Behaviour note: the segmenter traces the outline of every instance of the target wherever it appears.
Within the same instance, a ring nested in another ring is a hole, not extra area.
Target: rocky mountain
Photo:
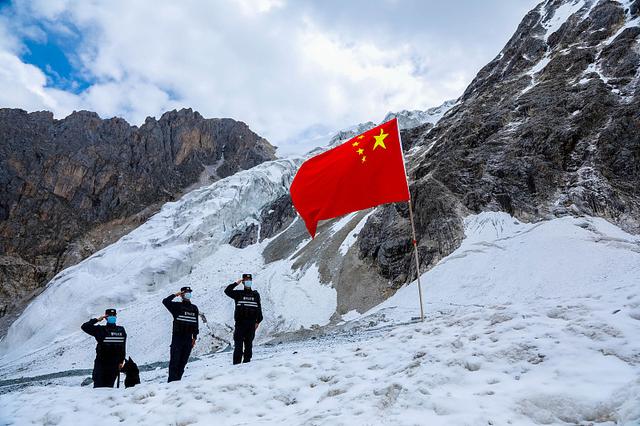
[[[149,117],[142,126],[136,127],[119,118],[104,120],[94,113],[85,111],[75,112],[63,120],[55,120],[50,112],[29,113],[15,109],[0,109],[0,317],[27,302],[56,272],[76,263],[125,234],[146,220],[164,202],[176,199],[188,188],[213,181],[275,158],[275,148],[241,122],[229,119],[204,119],[200,114],[189,109],[167,112],[158,120]]]
[[[603,217],[633,233],[640,233],[640,1],[582,0],[547,0],[528,13],[499,55],[481,70],[454,107],[431,129],[416,128],[402,134],[413,148],[407,157],[416,216],[420,258],[424,268],[429,268],[459,245],[463,234],[463,216],[487,210],[504,211],[527,222],[563,215],[587,215]],[[410,255],[409,227],[406,206],[398,204],[378,209],[371,215],[358,237],[359,258],[397,286],[416,274]]]

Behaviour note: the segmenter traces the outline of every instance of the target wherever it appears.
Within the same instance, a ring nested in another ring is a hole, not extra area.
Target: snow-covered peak
[[[327,146],[328,148],[333,147],[338,145],[356,136],[369,130],[377,125],[375,122],[369,121],[370,122],[361,123],[348,127],[339,131],[331,137]]]
[[[438,106],[423,111],[421,110],[404,110],[397,112],[389,112],[381,122],[386,122],[394,118],[398,119],[400,129],[410,129],[428,123],[435,125],[446,112],[456,104],[457,100],[449,100]]]
[[[457,100],[449,100],[438,106],[430,108],[426,110],[402,110],[398,112],[390,112],[385,116],[383,120],[377,123],[371,121],[354,125],[341,130],[331,137],[327,146],[315,148],[307,155],[311,156],[338,145],[352,138],[357,135],[365,132],[378,125],[397,118],[401,130],[410,129],[428,123],[435,125],[442,117],[447,112],[457,103]]]

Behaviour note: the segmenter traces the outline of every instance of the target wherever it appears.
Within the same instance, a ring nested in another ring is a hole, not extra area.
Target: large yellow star
[[[375,136],[374,134],[375,142],[373,149],[378,148],[376,147],[380,146],[384,149],[386,149],[386,147],[384,143],[384,139],[389,135],[383,132],[385,131],[382,128],[380,134],[381,135]]]

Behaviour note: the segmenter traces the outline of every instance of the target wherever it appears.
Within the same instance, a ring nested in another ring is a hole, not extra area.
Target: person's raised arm
[[[101,321],[107,316],[105,315],[102,316],[97,318],[93,318],[89,320],[81,325],[81,329],[86,333],[90,335],[95,337],[98,333],[99,332],[99,328],[94,324],[96,324]]]
[[[230,284],[225,288],[224,293],[229,297],[235,300],[237,296],[236,297],[236,293],[234,293],[234,288],[242,282],[242,280],[240,279]]]
[[[182,295],[182,292],[178,292],[174,294],[171,294],[162,300],[163,305],[174,315],[174,311],[173,307],[172,302],[174,298],[179,296]]]

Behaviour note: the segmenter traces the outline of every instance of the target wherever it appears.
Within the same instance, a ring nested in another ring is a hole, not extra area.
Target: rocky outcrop
[[[241,122],[229,119],[204,119],[200,114],[189,109],[167,112],[158,120],[149,117],[142,126],[136,127],[119,118],[104,120],[94,113],[85,111],[75,112],[63,120],[55,120],[50,112],[29,113],[15,109],[0,109],[0,255],[7,261],[1,265],[0,308],[9,313],[12,305],[21,305],[35,291],[62,268],[74,264],[128,232],[155,212],[163,202],[179,197],[186,188],[198,181],[209,182],[275,158],[275,148]],[[15,274],[20,268],[25,274]]]
[[[462,216],[486,210],[506,211],[522,220],[535,221],[554,216],[583,214],[604,217],[631,232],[640,232],[640,100],[638,93],[640,74],[640,21],[638,17],[638,2],[549,0],[527,14],[514,35],[497,57],[481,70],[454,107],[432,128],[416,128],[402,133],[405,144],[413,148],[407,159],[415,210],[421,263],[426,269],[458,247],[463,235]],[[411,256],[406,206],[399,204],[378,209],[369,219],[358,239],[361,258],[397,286],[405,282],[414,272]]]
[[[242,230],[233,235],[229,241],[229,244],[237,248],[244,248],[259,241],[261,242],[267,239],[275,236],[289,226],[293,222],[297,215],[290,197],[288,193],[279,197],[269,204],[261,211],[260,216],[257,220],[258,223],[252,223]]]

